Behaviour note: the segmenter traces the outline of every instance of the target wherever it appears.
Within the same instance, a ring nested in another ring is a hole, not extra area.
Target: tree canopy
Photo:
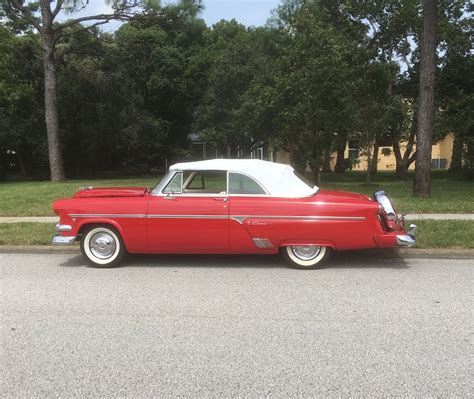
[[[414,149],[417,114],[422,18],[421,0],[358,2],[342,0],[283,0],[264,27],[246,27],[236,21],[221,21],[209,28],[199,16],[200,4],[187,0],[176,6],[163,6],[158,2],[113,2],[114,16],[125,21],[115,33],[106,33],[99,27],[115,17],[110,15],[95,16],[93,26],[77,18],[51,25],[58,34],[53,45],[57,82],[58,133],[67,177],[93,176],[98,171],[123,169],[139,172],[161,170],[170,162],[193,158],[189,136],[194,134],[231,156],[247,156],[256,148],[265,144],[291,152],[293,165],[303,170],[308,163],[318,172],[349,137],[357,138],[370,167],[368,178],[375,170],[378,144],[389,141],[397,161],[397,172],[401,178],[415,158]],[[21,13],[12,1],[0,0],[0,179],[12,168],[23,175],[44,178],[49,177],[47,127],[44,115],[45,104],[44,45],[41,32],[42,21],[36,17],[39,3],[16,2],[27,10]],[[457,168],[474,168],[473,95],[474,70],[470,44],[472,40],[472,4],[467,1],[444,0],[439,3],[434,140],[452,132],[458,142]],[[77,7],[80,2],[56,2],[63,7]],[[131,4],[141,17],[130,17]],[[351,161],[342,159],[342,171]]]

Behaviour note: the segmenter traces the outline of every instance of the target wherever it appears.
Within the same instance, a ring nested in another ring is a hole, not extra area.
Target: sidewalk
[[[408,220],[474,220],[474,214],[431,214],[427,213],[425,214],[408,214],[404,217]]]
[[[408,214],[404,217],[408,220],[474,220],[474,214]],[[31,216],[29,217],[0,217],[0,223],[20,223],[25,222],[32,223],[58,223],[60,219],[56,216],[47,216],[45,217]]]

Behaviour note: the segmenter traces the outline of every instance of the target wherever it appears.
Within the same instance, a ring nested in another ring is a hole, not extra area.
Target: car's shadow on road
[[[196,268],[203,267],[248,268],[288,268],[288,266],[281,256],[275,255],[199,255],[201,254],[185,255],[154,254],[150,255],[127,255],[120,267],[192,267]],[[329,260],[321,269],[344,268],[381,268],[406,269],[410,267],[403,258],[395,250],[367,250],[334,252]],[[76,267],[87,266],[87,262],[80,256],[74,256],[59,265],[65,267]]]

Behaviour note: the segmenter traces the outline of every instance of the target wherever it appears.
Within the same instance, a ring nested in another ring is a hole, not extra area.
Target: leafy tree
[[[200,132],[207,141],[230,150],[231,154],[235,156],[239,152],[248,154],[269,132],[262,124],[262,115],[257,116],[253,96],[249,94],[252,89],[255,93],[255,86],[258,80],[268,72],[276,56],[269,53],[274,50],[271,33],[264,28],[254,29],[248,29],[234,20],[228,22],[222,21],[214,25],[207,38],[208,44],[202,51],[199,58],[208,60],[205,84],[207,88],[195,113],[195,129]]]
[[[113,1],[114,12],[110,14],[103,14],[77,18],[61,23],[55,21],[61,10],[72,12],[88,5],[88,0],[81,1],[71,0],[58,0],[53,8],[51,0],[40,0],[39,2],[29,3],[23,0],[3,0],[0,4],[2,13],[10,19],[12,27],[24,29],[33,26],[41,37],[41,41],[44,75],[45,117],[48,141],[48,147],[49,161],[52,181],[61,181],[65,180],[59,132],[59,115],[57,103],[58,99],[56,53],[56,46],[67,28],[74,27],[83,22],[90,21],[96,21],[92,26],[103,24],[111,20],[128,18],[134,7],[139,5],[137,1]],[[80,29],[87,29],[90,27],[83,27]]]
[[[195,20],[193,13],[176,15],[172,12],[170,16],[160,15],[129,23],[120,28],[116,35],[117,51],[117,61],[121,65],[120,70],[123,77],[129,81],[136,96],[137,105],[146,121],[152,122],[141,132],[147,136],[147,140],[143,141],[144,137],[140,138],[144,144],[150,146],[148,151],[144,149],[144,153],[151,157],[146,160],[156,166],[164,163],[165,158],[173,158],[173,149],[186,147],[194,110],[203,89],[198,86],[199,82],[192,72],[194,67],[192,61],[203,45],[206,28],[202,20]]]
[[[303,169],[307,161],[311,164],[315,173],[315,180],[319,181],[319,171],[325,159],[327,161],[335,137],[345,136],[356,129],[355,111],[357,107],[358,100],[357,96],[361,81],[363,69],[369,57],[364,42],[364,30],[362,25],[346,18],[342,9],[330,3],[320,2],[289,1],[283,2],[273,20],[272,24],[284,30],[289,38],[287,56],[283,58],[282,77],[280,82],[282,130],[283,141],[293,154],[293,159],[298,152],[302,156],[299,167]]]
[[[0,145],[2,160],[1,175],[4,176],[7,166],[6,152],[15,153],[15,157],[22,175],[37,174],[45,162],[46,148],[42,139],[45,132],[41,113],[42,103],[42,92],[43,88],[41,82],[38,78],[41,68],[38,55],[37,36],[32,34],[17,36],[4,27],[0,27]]]
[[[459,171],[468,166],[468,161],[474,154],[470,155],[467,150],[474,141],[474,63],[471,51],[472,27],[473,22],[472,13],[473,5],[466,2],[460,2],[449,8],[446,7],[439,25],[440,46],[441,51],[440,60],[440,66],[435,87],[436,93],[436,104],[437,116],[435,128],[438,136],[443,136],[449,133],[454,133],[454,141],[450,171]]]

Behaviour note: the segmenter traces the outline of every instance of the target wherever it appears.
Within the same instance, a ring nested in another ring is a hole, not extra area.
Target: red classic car
[[[236,254],[274,254],[280,251],[293,268],[311,269],[321,265],[333,250],[340,250],[410,246],[415,244],[415,224],[405,230],[403,217],[398,217],[387,195],[382,191],[375,193],[373,198],[360,194],[322,190],[307,181],[288,165],[256,160],[235,160],[217,159],[204,161],[175,164],[154,188],[137,187],[125,188],[88,188],[77,192],[72,198],[58,200],[53,203],[54,212],[61,218],[52,244],[71,244],[80,240],[81,251],[87,261],[95,267],[112,267],[118,265],[125,253],[201,253]]]

